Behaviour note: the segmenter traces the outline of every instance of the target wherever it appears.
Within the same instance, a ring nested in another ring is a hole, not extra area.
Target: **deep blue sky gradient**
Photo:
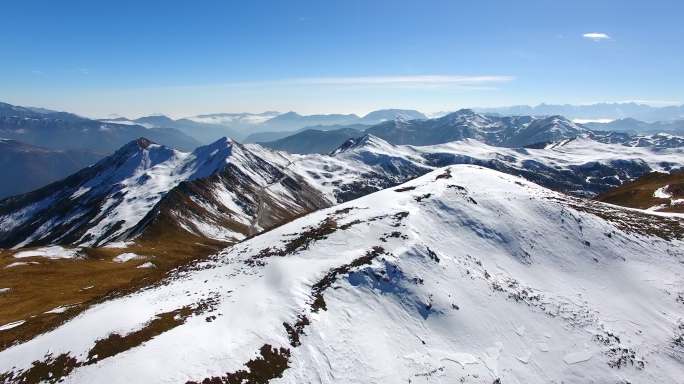
[[[413,107],[427,112],[469,106],[489,106],[543,102],[562,103],[587,103],[601,101],[643,100],[656,103],[684,101],[684,1],[540,1],[410,1],[404,0],[382,1],[120,1],[5,1],[0,8],[0,97],[2,101],[64,109],[95,116],[111,113],[131,115],[160,112],[178,116],[203,112],[281,110],[293,109],[304,113],[325,112],[363,112],[382,107]],[[328,84],[324,79],[333,78],[435,76],[508,76],[509,80],[466,86],[434,83]],[[590,32],[606,33],[611,38],[597,42],[581,36]]]

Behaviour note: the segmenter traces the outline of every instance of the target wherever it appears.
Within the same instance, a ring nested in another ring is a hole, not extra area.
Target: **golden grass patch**
[[[0,250],[0,288],[10,288],[0,294],[0,326],[17,321],[24,320],[23,324],[0,332],[0,350],[54,328],[95,303],[114,297],[132,292],[160,281],[172,269],[183,266],[214,253],[229,244],[222,243],[175,232],[166,234],[154,240],[141,240],[125,248],[83,248],[83,257],[75,259],[59,259],[53,260],[42,257],[15,258],[11,250]],[[146,257],[121,263],[111,260],[122,253],[133,253]],[[156,268],[136,268],[147,261],[153,263]],[[6,267],[14,262],[25,262],[30,264]]]

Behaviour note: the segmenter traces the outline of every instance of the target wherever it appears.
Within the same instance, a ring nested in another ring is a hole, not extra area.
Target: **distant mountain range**
[[[362,117],[352,114],[333,114],[301,115],[295,112],[280,113],[271,111],[258,114],[242,113],[223,113],[199,115],[175,120],[161,115],[147,116],[132,120],[124,118],[106,119],[101,121],[123,124],[139,124],[149,128],[174,128],[194,138],[202,143],[210,143],[221,137],[231,137],[239,141],[252,142],[273,141],[294,134],[305,129],[314,129],[325,130],[329,127],[369,126],[390,120],[399,119],[405,120],[414,119],[427,119],[425,115],[415,110],[385,109],[371,112]]]
[[[626,118],[622,119],[618,119],[607,123],[591,122],[582,125],[595,130],[612,131],[636,133],[668,133],[678,135],[684,135],[684,119],[668,121],[658,121],[650,123],[631,118]]]
[[[89,119],[65,112],[58,112],[40,109],[15,106],[8,104],[0,103],[0,138],[12,139],[25,143],[57,150],[86,150],[104,155],[112,152],[133,139],[143,136],[172,147],[187,150],[195,148],[200,143],[194,139],[171,127],[155,128],[147,128],[140,125],[122,124]]]
[[[215,114],[175,120],[164,116],[150,116],[132,120],[121,118],[105,120],[93,120],[62,112],[0,104],[0,137],[19,141],[14,145],[25,149],[5,152],[6,174],[19,174],[25,169],[48,159],[71,158],[62,162],[63,166],[42,166],[42,176],[29,179],[17,177],[10,187],[0,191],[0,196],[28,191],[62,177],[110,153],[124,144],[139,137],[149,137],[151,141],[186,151],[196,148],[200,142],[232,134],[236,137],[244,137],[247,132],[257,131],[248,136],[247,141],[254,141],[273,149],[302,154],[329,153],[350,139],[369,134],[393,144],[408,145],[432,145],[467,139],[474,139],[495,147],[543,147],[549,143],[584,136],[606,143],[663,148],[684,146],[684,139],[678,135],[683,121],[647,123],[632,119],[619,120],[606,124],[591,123],[577,124],[562,116],[505,116],[481,114],[467,108],[432,120],[417,111],[392,109],[372,112],[363,117],[352,115],[318,115],[304,116],[294,113],[266,112],[262,114]],[[283,129],[317,123],[313,128],[300,128],[294,131],[271,131],[274,127]],[[25,155],[30,146],[44,147],[35,150],[35,162]],[[676,134],[638,134],[632,132],[659,132],[664,131]],[[336,124],[349,121],[356,122],[351,124]]]
[[[403,120],[424,119],[428,118],[423,114],[414,110],[388,109],[371,112],[362,117],[353,114],[341,115],[343,114],[310,115],[304,116],[294,112],[285,113],[263,122],[258,131],[289,131],[316,126],[347,125],[355,124],[370,125],[374,125],[386,121],[398,119]]]
[[[542,147],[549,143],[584,136],[590,136],[599,142],[616,143],[632,146],[651,146],[655,148],[676,147],[684,145],[684,138],[665,134],[641,134],[619,131],[607,131],[589,128],[598,125],[589,125],[577,124],[562,116],[537,117],[529,116],[504,116],[480,114],[468,109],[463,109],[435,119],[425,119],[407,120],[397,119],[388,121],[363,129],[362,132],[381,138],[392,144],[407,145],[432,145],[467,139],[474,139],[493,146],[502,147]],[[341,128],[337,130],[306,130],[274,141],[259,143],[265,146],[294,153],[327,153],[339,146],[347,139],[352,138],[358,129]],[[647,126],[661,126],[665,124],[642,123]]]
[[[218,138],[226,136],[229,137],[240,138],[244,136],[239,130],[232,127],[220,124],[199,122],[189,119],[179,119],[175,120],[169,117],[162,115],[151,115],[132,120],[124,118],[108,119],[102,121],[108,123],[113,123],[131,125],[139,125],[151,129],[174,129],[192,138],[199,145],[214,141]]]
[[[644,104],[633,102],[626,103],[600,103],[585,105],[575,105],[565,104],[561,105],[553,104],[540,104],[536,106],[521,105],[515,106],[491,108],[474,108],[477,112],[490,114],[492,113],[511,116],[520,115],[530,115],[534,116],[545,115],[561,115],[571,119],[615,119],[632,118],[649,122],[684,119],[684,105],[675,106],[655,107]]]

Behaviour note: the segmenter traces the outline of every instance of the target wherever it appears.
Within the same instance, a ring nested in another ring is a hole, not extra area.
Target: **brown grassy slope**
[[[0,293],[0,325],[21,320],[26,321],[22,325],[0,332],[0,350],[53,328],[76,315],[93,304],[109,298],[125,294],[158,282],[171,270],[214,253],[228,244],[195,237],[188,234],[171,231],[159,234],[154,241],[141,240],[124,249],[104,248],[86,248],[84,257],[79,259],[65,259],[51,260],[39,257],[17,259],[12,256],[13,251],[0,250],[0,288],[11,288],[8,292]],[[143,260],[132,260],[125,263],[118,263],[111,261],[116,255],[132,252],[147,258]],[[44,313],[60,306],[72,306],[64,313]],[[17,261],[39,263],[6,268],[6,266]],[[136,268],[146,262],[152,262],[157,268]]]
[[[667,174],[665,173],[653,172],[639,178],[632,182],[628,183],[599,195],[596,199],[600,201],[632,208],[644,209],[663,204],[670,205],[670,199],[663,199],[654,197],[654,192],[659,188],[669,185],[667,192],[672,194],[672,199],[679,199],[684,198],[684,169]],[[673,205],[658,211],[684,213],[684,205]]]

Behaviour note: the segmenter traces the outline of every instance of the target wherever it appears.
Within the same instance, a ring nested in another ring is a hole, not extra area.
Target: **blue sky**
[[[302,113],[363,113],[383,107],[414,108],[427,112],[477,106],[641,100],[654,104],[684,103],[684,1],[561,1],[551,0],[409,1],[405,0],[287,1],[127,1],[24,0],[3,2],[0,29],[0,101],[68,110],[90,116],[105,116],[111,113],[132,116],[154,113],[182,116],[200,113],[278,110],[295,110]]]

